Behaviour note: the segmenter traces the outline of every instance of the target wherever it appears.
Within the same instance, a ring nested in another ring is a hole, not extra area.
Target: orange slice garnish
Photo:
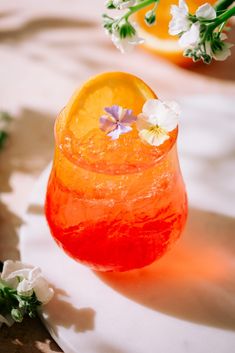
[[[109,72],[98,75],[92,78],[88,81],[79,89],[75,93],[57,121],[56,126],[56,132],[57,142],[66,157],[81,168],[92,170],[99,173],[114,174],[125,174],[138,172],[154,165],[159,158],[173,145],[177,135],[177,128],[170,133],[170,137],[162,146],[155,147],[143,142],[139,136],[134,123],[132,127],[132,131],[122,135],[117,140],[113,140],[99,128],[99,119],[104,113],[104,108],[114,105],[118,105],[133,110],[133,114],[137,116],[141,112],[145,101],[151,98],[156,98],[155,93],[139,78],[130,74],[119,72]]]

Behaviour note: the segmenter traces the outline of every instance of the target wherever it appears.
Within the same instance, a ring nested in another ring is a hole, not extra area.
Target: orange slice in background
[[[124,108],[132,109],[135,116],[142,112],[142,108],[147,99],[156,98],[155,93],[139,78],[130,74],[121,72],[107,72],[94,77],[87,81],[81,88],[77,90],[64,110],[60,115],[56,124],[56,134],[57,142],[66,157],[73,163],[82,168],[100,173],[109,174],[126,174],[138,172],[154,165],[159,158],[174,144],[177,134],[177,128],[170,133],[170,138],[163,144],[157,147],[152,146],[142,141],[139,136],[135,124],[132,125],[132,131],[122,135],[117,140],[113,140],[102,131],[99,126],[99,119],[105,113],[103,108],[118,104]]]
[[[145,39],[144,47],[154,53],[168,59],[174,63],[180,65],[185,66],[189,65],[193,63],[192,59],[184,57],[182,48],[179,47],[178,42],[178,36],[172,36],[168,33],[168,29],[169,23],[172,18],[170,12],[170,8],[172,4],[178,5],[178,1],[174,0],[160,0],[158,6],[156,13],[156,22],[153,26],[149,26],[145,23],[144,18],[147,11],[153,8],[153,3],[152,5],[137,12],[135,16],[135,20],[139,26],[138,30],[139,36]],[[206,2],[203,0],[190,0],[186,1],[189,8],[190,13],[194,14],[199,6]],[[208,0],[207,3],[213,4],[215,1]]]

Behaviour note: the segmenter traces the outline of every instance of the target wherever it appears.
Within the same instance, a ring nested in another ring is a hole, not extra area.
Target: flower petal
[[[159,100],[157,99],[148,99],[144,104],[142,109],[143,113],[146,117],[149,117],[151,115],[158,114],[159,108]]]
[[[130,124],[136,121],[137,117],[132,114],[132,110],[130,109],[123,109],[123,111],[122,115],[119,120],[122,124]]]
[[[181,110],[180,106],[177,102],[173,101],[164,101],[164,104],[171,110],[175,112],[175,114],[179,115],[181,114]]]
[[[133,129],[131,128],[133,127],[125,125],[121,124],[120,123],[119,128],[121,132],[121,134],[124,134],[129,132]]]
[[[200,35],[200,24],[198,21],[191,26],[190,30],[186,32],[180,37],[179,42],[180,47],[185,48],[189,47],[194,46],[196,45],[199,39]]]
[[[217,51],[212,55],[215,60],[219,61],[223,61],[227,59],[231,54],[231,50],[229,49],[234,45],[230,43],[223,43],[223,47],[222,50],[218,51]]]
[[[17,289],[18,294],[25,296],[31,296],[33,292],[33,287],[32,282],[31,282],[26,279],[24,279],[18,284]]]
[[[34,291],[37,298],[42,304],[45,304],[49,302],[53,296],[54,295],[54,291],[51,287],[50,289],[48,282],[41,276],[39,277],[38,277],[36,282],[34,286]]]
[[[179,8],[182,12],[183,11],[184,14],[188,14],[188,7],[185,1],[183,0],[179,0]]]
[[[113,2],[114,6],[121,10],[128,8],[135,5],[136,1],[134,0],[114,0]]]
[[[137,128],[139,131],[144,129],[148,129],[153,126],[148,120],[148,117],[147,117],[143,114],[142,113],[138,115],[136,123]]]
[[[110,107],[105,107],[104,110],[115,118],[115,120],[118,120],[119,118],[119,109],[120,107],[118,105],[114,105]]]
[[[29,281],[33,281],[32,282],[40,275],[41,275],[41,269],[38,267],[34,267],[30,272],[28,277]]]
[[[174,130],[177,126],[178,124],[179,108],[177,105],[177,103],[173,102],[160,102],[159,104],[161,103],[161,108],[159,108],[159,113],[156,121],[158,126],[162,128],[164,130],[168,132]]]
[[[128,36],[124,38],[120,38],[120,36],[119,31],[116,30],[115,32],[114,30],[111,36],[111,39],[116,47],[123,53],[127,53],[132,51],[136,45],[142,44],[144,41],[144,39],[139,37],[137,33],[131,36]]]
[[[189,30],[191,25],[191,21],[189,20],[189,16],[187,4],[182,0],[179,1],[179,6],[173,5],[171,7],[170,12],[172,16],[172,18],[170,22],[169,23],[169,34],[172,35],[177,35],[181,33]]]
[[[148,143],[153,146],[158,146],[165,142],[170,137],[166,134],[161,132],[160,130],[154,131],[150,129],[144,129],[139,132],[139,134],[140,138]]]
[[[151,99],[144,103],[143,110],[143,114],[138,114],[137,124],[137,128],[139,131],[144,130],[151,130],[151,132],[156,131],[153,127],[159,127],[158,134],[159,136],[160,132],[165,131],[167,136],[167,132],[174,130],[177,126],[178,122],[178,118],[180,111],[179,105],[175,102],[171,101],[170,102]]]
[[[28,269],[29,267],[28,265],[21,263],[23,262],[17,261],[7,260],[4,262],[3,269],[1,274],[1,278],[4,280],[7,280],[9,275],[13,274],[11,273],[13,272],[24,269]],[[33,268],[31,265],[30,268]]]
[[[121,134],[120,126],[118,125],[115,129],[107,134],[107,136],[111,137],[112,140],[114,140],[118,139]]]
[[[107,133],[115,129],[117,125],[117,123],[111,120],[112,119],[108,116],[102,115],[104,116],[101,116],[99,121],[100,125],[99,126],[101,130]]]
[[[207,20],[215,19],[216,17],[216,12],[214,8],[208,3],[206,3],[198,7],[198,8],[196,12],[196,17],[198,18],[209,19]]]
[[[231,54],[231,50],[230,49],[233,45],[234,44],[224,42],[226,43],[221,42],[222,46],[222,50],[220,50],[212,51],[211,44],[211,42],[210,41],[206,41],[205,44],[206,53],[211,56],[216,60],[219,61],[223,61],[227,59]],[[222,40],[227,38],[227,35],[223,36],[223,32],[220,36],[221,41]]]
[[[129,126],[121,125],[122,124],[118,125],[116,129],[107,134],[109,136],[113,139],[111,140],[115,140],[119,138],[121,134],[124,134],[132,130],[133,129]]]
[[[23,263],[19,261],[6,260],[4,263],[3,268],[1,275],[1,277],[7,284],[13,288],[17,287],[19,282],[18,277],[23,278],[28,278],[30,272],[33,268],[34,267]]]

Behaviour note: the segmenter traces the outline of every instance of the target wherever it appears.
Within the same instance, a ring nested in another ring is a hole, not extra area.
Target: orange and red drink
[[[86,83],[73,97],[57,119],[55,126],[55,135],[56,143],[54,160],[47,191],[45,208],[47,220],[54,238],[61,248],[74,259],[96,270],[105,271],[124,271],[145,266],[162,256],[179,237],[186,220],[187,204],[185,189],[179,166],[176,146],[177,130],[172,131],[168,140],[158,147],[147,145],[141,141],[135,128],[127,134],[123,134],[118,140],[112,140],[99,129],[99,118],[105,106],[116,104],[132,108],[135,114],[139,114],[145,101],[156,96],[151,89],[141,80],[131,75],[123,73],[108,73],[97,76]]]

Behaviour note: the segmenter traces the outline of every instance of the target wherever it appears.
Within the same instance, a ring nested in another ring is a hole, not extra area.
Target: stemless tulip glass
[[[186,220],[187,210],[187,199],[178,161],[176,144],[177,134],[177,128],[171,133],[170,138],[159,148],[145,145],[140,139],[135,129],[129,133],[121,136],[118,140],[113,141],[98,128],[98,120],[99,116],[79,122],[76,113],[77,108],[70,102],[57,119],[55,126],[55,138],[56,142],[54,160],[52,169],[48,184],[45,207],[46,216],[52,234],[58,244],[70,256],[76,260],[96,270],[105,271],[125,271],[146,266],[162,256],[179,237]],[[147,97],[138,98],[137,113]],[[90,123],[97,127],[85,129]],[[82,123],[78,130],[78,123]],[[105,105],[101,102],[101,107]]]

